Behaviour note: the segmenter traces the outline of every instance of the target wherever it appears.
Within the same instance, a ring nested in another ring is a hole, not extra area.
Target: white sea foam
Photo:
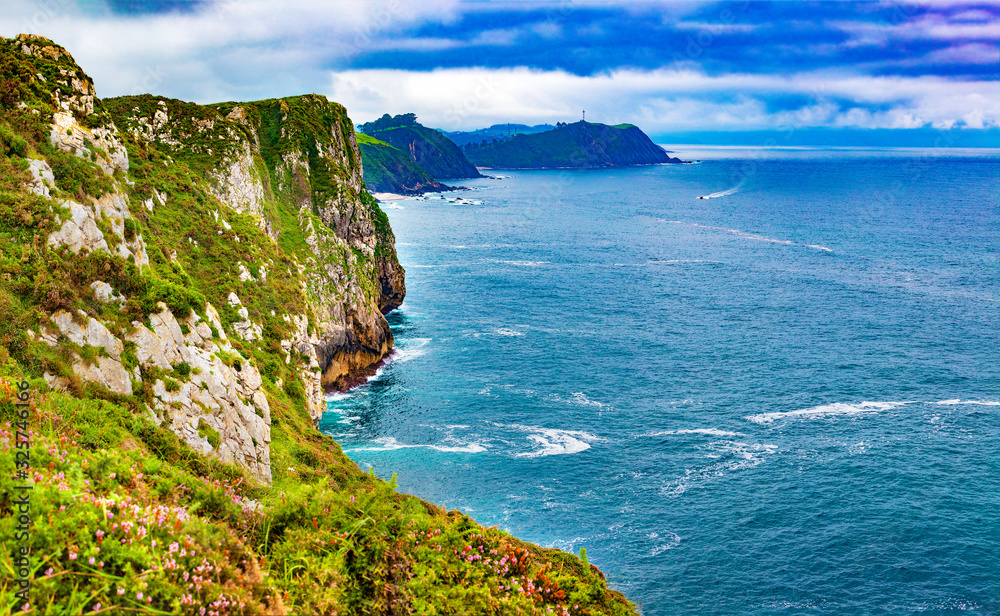
[[[515,457],[532,458],[579,453],[590,448],[592,443],[600,440],[598,436],[582,431],[552,429],[533,426],[510,425],[509,427],[528,432],[527,438],[537,446],[533,451],[518,453]]]
[[[395,437],[381,437],[374,440],[379,446],[353,448],[345,451],[388,451],[412,448],[425,448],[437,451],[451,453],[478,453],[486,451],[486,447],[478,443],[471,443],[453,446],[432,444],[408,444],[400,443]]]
[[[602,409],[609,407],[609,404],[589,399],[583,392],[574,392],[572,395],[572,403],[582,406],[587,406],[596,407]]]
[[[482,260],[485,262],[512,265],[516,266],[535,267],[541,265],[549,264],[551,262],[545,261],[517,260],[484,259]]]
[[[349,392],[344,393],[340,392],[334,392],[325,395],[325,400],[328,404],[332,402],[334,403],[342,401],[351,397],[352,394]]]
[[[406,362],[426,354],[427,350],[427,345],[431,342],[432,338],[414,338],[406,342],[406,346],[397,347],[391,356],[389,361],[396,362]]]
[[[747,436],[743,433],[727,431],[711,428],[697,428],[695,429],[685,429],[645,433],[638,436],[653,437],[675,435],[701,435],[721,437],[732,437]]]
[[[716,442],[712,444],[706,457],[715,461],[707,465],[686,469],[684,476],[678,478],[666,484],[661,490],[664,495],[672,497],[679,497],[695,485],[720,478],[730,473],[755,467],[763,462],[767,455],[776,453],[778,449],[776,445],[755,443],[749,443],[725,440]]]
[[[377,368],[375,372],[371,375],[367,377],[367,382],[375,381],[381,377],[385,369],[384,365]]]
[[[677,547],[681,543],[681,538],[675,533],[666,530],[665,536],[661,538],[658,533],[650,533],[648,537],[659,542],[663,542],[653,548],[650,554],[652,556],[656,556],[664,552]]]
[[[520,395],[523,395],[527,397],[534,397],[537,392],[531,389],[522,389],[518,388],[511,384],[505,384],[498,387],[509,393]]]
[[[511,329],[505,328],[501,328],[496,330],[496,334],[502,336],[511,337],[515,337],[524,336],[524,333],[516,331]]]
[[[702,263],[724,265],[724,262],[700,259],[653,259],[645,262],[637,263],[613,263],[611,267],[644,267],[654,265],[695,264],[704,264]]]
[[[690,226],[710,230],[721,231],[733,234],[743,238],[785,245],[792,245],[793,242],[786,240],[777,239],[757,234],[744,232],[739,230],[721,227],[703,225],[695,223],[686,223]]]
[[[792,411],[764,413],[745,417],[748,421],[760,424],[771,423],[777,420],[844,415],[853,415],[878,412],[893,409],[911,402],[870,402],[866,401],[859,403],[836,403]]]
[[[957,405],[961,404],[966,405],[999,406],[1000,406],[1000,401],[982,400],[968,400],[955,399],[951,400],[946,400],[935,402],[939,405]]]
[[[740,230],[722,227],[703,225],[695,223],[688,223],[681,221],[668,221],[661,219],[655,219],[670,224],[679,224],[702,229],[718,231],[732,234],[742,238],[747,239],[783,245],[796,245],[796,243],[788,240],[777,239],[754,233],[745,232]],[[833,252],[833,249],[819,244],[799,244],[799,245],[816,250],[827,252]]]

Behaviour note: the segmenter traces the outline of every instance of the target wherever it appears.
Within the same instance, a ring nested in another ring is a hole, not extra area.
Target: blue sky
[[[94,79],[101,96],[151,92],[198,102],[255,99],[317,91],[345,104],[356,123],[385,113],[416,112],[424,123],[448,129],[469,129],[500,122],[536,123],[575,120],[583,107],[593,121],[636,123],[657,137],[677,132],[809,129],[986,129],[1000,127],[1000,2],[920,1],[908,4],[889,2],[703,2],[551,0],[493,2],[460,0],[162,0],[6,0],[0,30],[7,37],[26,30],[44,34],[65,45]]]

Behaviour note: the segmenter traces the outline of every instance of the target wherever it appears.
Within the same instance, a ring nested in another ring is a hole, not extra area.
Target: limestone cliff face
[[[46,39],[23,35],[15,40],[0,39],[1,60],[18,68],[21,115],[45,126],[46,143],[26,146],[23,188],[53,221],[43,243],[49,250],[76,256],[65,263],[81,286],[49,298],[60,309],[40,312],[42,318],[27,333],[33,346],[56,347],[67,360],[44,373],[52,387],[74,389],[75,379],[94,384],[142,409],[198,450],[244,466],[260,480],[270,481],[270,400],[274,391],[302,403],[315,420],[325,411],[324,388],[341,388],[370,370],[392,350],[393,338],[384,314],[399,306],[405,295],[404,272],[399,265],[388,219],[365,189],[358,145],[344,107],[316,95],[265,101],[204,106],[151,96],[99,100],[91,82],[64,49]],[[94,256],[103,254],[119,260],[114,266]]]
[[[385,217],[365,189],[360,154],[351,123],[343,107],[318,95],[284,99],[203,106],[153,97],[129,97],[107,101],[117,122],[138,137],[149,140],[179,159],[191,160],[203,167],[214,196],[237,211],[250,214],[277,244],[285,236],[302,234],[306,249],[297,253],[308,311],[289,315],[290,322],[303,323],[282,344],[309,358],[301,371],[314,417],[318,418],[324,410],[323,387],[341,388],[386,356],[392,350],[393,338],[383,314],[399,306],[405,296],[404,273],[396,257],[392,232]],[[290,229],[280,218],[281,207],[295,214],[296,228]]]

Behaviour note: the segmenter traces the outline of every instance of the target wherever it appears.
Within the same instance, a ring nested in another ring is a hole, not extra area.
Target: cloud
[[[992,65],[998,63],[998,48],[994,45],[990,45],[982,43],[970,43],[951,46],[932,52],[925,57],[925,61],[937,63],[980,64],[987,64]]]
[[[347,105],[355,120],[369,120],[383,113],[417,112],[430,124],[451,128],[474,128],[499,121],[546,122],[574,120],[585,107],[590,118],[611,122],[631,121],[655,131],[706,128],[764,128],[789,124],[800,126],[996,126],[998,117],[995,66],[1000,14],[997,3],[925,2],[917,7],[887,3],[783,3],[550,0],[498,4],[460,0],[159,0],[154,11],[138,0],[5,0],[0,29],[4,37],[27,31],[43,34],[66,46],[95,81],[101,97],[148,92],[199,102],[258,99],[320,90]]]
[[[0,32],[9,37],[23,31],[45,35],[66,47],[96,82],[100,96],[139,93],[147,88],[155,92],[199,102],[234,98],[242,94],[261,97],[313,91],[325,76],[325,66],[376,50],[390,37],[386,34],[431,20],[442,24],[453,18],[460,0],[422,0],[418,3],[401,0],[339,0],[333,4],[302,0],[216,0],[185,10],[148,14],[94,9],[92,3],[84,5],[72,0],[5,0],[4,12],[0,17]],[[440,42],[429,40],[411,46],[440,47]]]
[[[346,105],[355,122],[365,122],[385,113],[415,112],[428,125],[449,129],[471,129],[506,121],[529,123],[574,121],[586,107],[588,118],[606,123],[633,122],[654,133],[682,130],[726,130],[816,126],[876,128],[911,128],[923,126],[967,126],[976,128],[1000,125],[1000,98],[992,96],[997,84],[987,81],[964,82],[937,77],[878,77],[827,72],[812,72],[786,76],[743,74],[710,75],[694,70],[621,70],[597,76],[578,76],[562,71],[541,71],[524,68],[498,69],[468,69],[416,72],[392,70],[362,70],[337,73],[327,94]]]

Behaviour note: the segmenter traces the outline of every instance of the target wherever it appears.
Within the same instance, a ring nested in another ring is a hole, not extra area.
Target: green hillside
[[[503,169],[580,168],[608,167],[683,162],[669,156],[636,126],[628,124],[613,126],[582,121],[577,123],[562,125],[553,130],[531,134],[518,134],[508,140],[484,144],[469,143],[463,148],[466,157],[479,167]]]
[[[436,181],[407,154],[388,144],[363,133],[356,133],[357,142],[362,155],[365,182],[370,191],[412,195],[448,190],[448,187]]]
[[[420,167],[436,180],[445,180],[482,177],[477,168],[466,159],[461,149],[440,132],[423,126],[416,121],[416,116],[412,113],[391,117],[385,113],[380,119],[358,126],[361,132],[385,142],[410,155]]]

